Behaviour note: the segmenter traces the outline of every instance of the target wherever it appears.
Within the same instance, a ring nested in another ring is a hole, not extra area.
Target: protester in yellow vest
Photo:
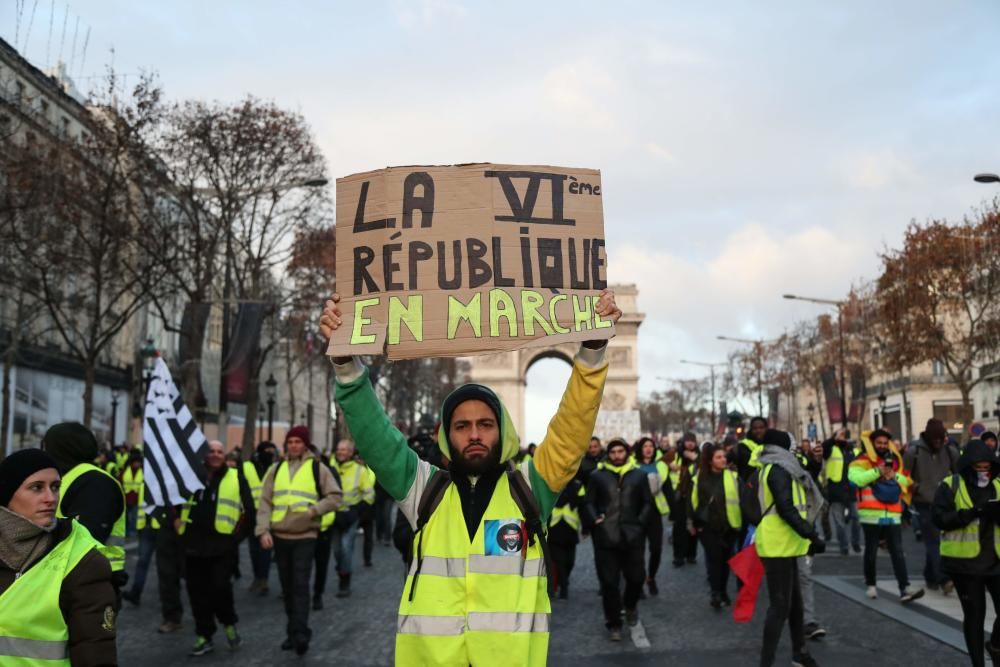
[[[267,441],[259,443],[253,456],[242,464],[243,472],[251,491],[256,509],[259,508],[259,502],[263,487],[263,480],[270,466],[275,462],[277,449],[274,443]],[[255,539],[247,539],[253,574],[253,581],[249,589],[250,593],[263,597],[269,593],[269,583],[268,583],[272,552],[261,548],[259,540]]]
[[[330,466],[337,472],[343,494],[343,500],[335,515],[325,516],[326,525],[330,526],[329,545],[325,554],[321,552],[322,547],[317,544],[316,576],[314,580],[314,608],[321,608],[331,548],[337,566],[338,582],[337,598],[350,597],[350,586],[353,569],[354,544],[362,512],[374,503],[374,486],[365,466],[355,460],[355,444],[349,440],[341,440],[337,445]]]
[[[573,479],[556,500],[549,523],[548,536],[554,570],[552,574],[554,590],[558,592],[559,599],[568,599],[570,576],[574,566],[581,525],[579,507],[585,496],[585,489],[580,479]]]
[[[115,620],[116,593],[111,581],[111,571],[107,560],[98,550],[100,545],[81,524],[71,519],[56,519],[56,510],[59,500],[60,478],[55,461],[40,450],[32,448],[15,451],[0,463],[0,635],[0,665],[7,667],[55,667],[117,665]]]
[[[225,445],[214,439],[203,447],[202,453],[206,476],[204,488],[199,490],[185,503],[176,526],[185,555],[185,578],[195,624],[196,642],[189,655],[202,656],[214,650],[213,637],[217,628],[216,620],[223,625],[229,648],[236,649],[242,644],[236,628],[237,618],[233,597],[232,576],[236,569],[237,545],[246,528],[246,521],[254,522],[254,505],[250,488],[238,470],[226,465]]]
[[[698,541],[690,535],[687,526],[688,519],[687,515],[692,485],[698,469],[699,453],[697,438],[694,433],[687,432],[683,436],[677,447],[677,457],[674,461],[671,470],[676,480],[674,484],[674,504],[671,509],[671,520],[673,524],[673,567],[696,564]]]
[[[710,604],[715,610],[732,604],[727,589],[729,574],[728,560],[735,553],[742,525],[742,519],[739,498],[739,482],[736,472],[729,470],[725,449],[722,445],[710,444],[703,449],[698,475],[695,479],[690,499],[690,531],[700,539],[705,555],[711,593]]]
[[[307,653],[312,633],[309,627],[309,584],[317,540],[323,515],[336,511],[341,501],[342,493],[332,471],[316,459],[311,448],[309,429],[302,425],[291,427],[285,437],[285,460],[271,467],[265,476],[257,514],[256,533],[264,550],[274,549],[285,609],[288,620],[285,639],[281,646],[282,650],[293,650],[300,655]]]
[[[547,657],[550,608],[542,549],[544,534],[543,527],[560,492],[575,475],[596,422],[607,372],[606,341],[586,341],[579,350],[559,408],[533,458],[516,469],[508,464],[517,454],[520,441],[508,413],[492,389],[471,383],[454,390],[443,402],[438,442],[442,453],[450,462],[447,474],[419,458],[386,415],[359,358],[335,358],[337,402],[362,455],[415,531],[413,557],[396,621],[396,665],[545,665]],[[327,303],[320,320],[321,333],[329,339],[343,322],[337,294]],[[593,308],[601,320],[615,322],[622,315],[610,290],[604,290]],[[428,489],[435,508],[420,503]]]
[[[656,577],[662,559],[664,528],[664,516],[670,513],[664,488],[668,483],[669,471],[666,464],[661,460],[654,440],[649,437],[641,437],[637,443],[634,453],[636,463],[642,472],[646,474],[656,511],[650,512],[645,535],[649,554],[645,583],[651,596],[659,595]]]
[[[833,438],[823,441],[822,448],[825,461],[824,472],[827,497],[830,504],[830,515],[837,538],[840,554],[846,556],[850,547],[856,553],[861,553],[861,531],[858,512],[856,492],[851,486],[848,475],[848,467],[854,456],[853,449],[847,439],[849,435],[845,429],[837,429]]]
[[[127,463],[122,469],[121,480],[122,488],[125,495],[126,507],[126,537],[133,536],[137,533],[137,523],[139,508],[139,496],[144,486],[143,473],[143,462],[141,452],[135,451],[129,455]]]
[[[759,500],[762,517],[755,533],[755,544],[766,574],[769,602],[764,628],[760,667],[769,667],[774,664],[778,644],[785,624],[789,623],[793,652],[793,662],[807,667],[816,665],[805,645],[803,610],[797,559],[811,552],[820,553],[826,548],[813,526],[824,504],[821,492],[813,479],[790,451],[792,440],[789,433],[768,429],[762,437],[763,448],[758,458],[761,468],[759,480]]]
[[[145,508],[145,484],[140,484],[138,493],[136,526],[139,542],[134,574],[130,579],[130,586],[128,591],[123,592],[122,598],[135,606],[139,606],[147,577],[150,564],[155,553],[160,523],[157,517],[162,515],[162,508],[154,508],[151,515],[147,515]],[[161,602],[163,597],[163,592],[161,588]]]
[[[356,454],[355,459],[363,467],[366,477],[363,498],[358,510],[359,518],[359,527],[363,536],[363,543],[362,547],[363,561],[365,567],[373,567],[372,559],[373,555],[375,538],[375,523],[376,479],[373,471],[365,465],[362,458]]]
[[[113,448],[114,461],[117,471],[120,473],[124,472],[127,467],[130,460],[130,453],[124,444]]]
[[[55,460],[62,478],[60,501],[57,512],[60,517],[76,518],[101,545],[101,551],[109,561],[113,574],[112,581],[120,591],[129,580],[125,570],[125,500],[124,493],[118,480],[91,463],[98,455],[97,440],[91,431],[79,423],[66,422],[49,427],[42,441],[42,448]]]
[[[932,512],[934,524],[941,529],[940,555],[944,572],[951,577],[957,591],[963,614],[963,627],[967,650],[973,665],[985,665],[984,645],[994,665],[1000,664],[1000,615],[995,619],[990,639],[986,640],[984,630],[987,608],[987,591],[994,602],[994,616],[999,612],[997,601],[1000,596],[1000,502],[1000,463],[990,447],[979,440],[971,440],[959,460],[957,473],[947,476],[937,488]]]

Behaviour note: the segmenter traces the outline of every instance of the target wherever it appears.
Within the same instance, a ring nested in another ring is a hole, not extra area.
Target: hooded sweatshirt
[[[367,369],[356,358],[342,364],[335,364],[337,380],[336,397],[361,455],[391,497],[397,501],[402,512],[412,527],[416,528],[418,503],[429,480],[438,468],[418,458],[415,452],[407,446],[407,439],[389,420],[370,382]],[[595,350],[582,347],[574,361],[571,376],[557,412],[549,424],[547,432],[533,458],[522,463],[519,468],[526,478],[538,504],[543,524],[547,523],[553,506],[561,491],[574,476],[587,449],[602,398],[607,369],[603,348]],[[453,480],[461,499],[465,521],[471,536],[476,531],[503,469],[499,467],[477,478],[454,474]],[[508,412],[498,398],[488,403],[497,412],[500,429],[500,463],[505,464],[516,456],[520,448],[520,441]],[[438,434],[438,445],[443,455],[451,459],[444,414]]]
[[[1000,576],[1000,560],[996,553],[994,529],[999,518],[988,511],[983,511],[987,503],[996,497],[993,479],[1000,475],[1000,461],[986,444],[979,440],[971,440],[957,463],[957,476],[963,479],[974,509],[957,510],[955,500],[955,492],[958,488],[957,479],[950,488],[947,484],[940,484],[936,490],[932,512],[932,518],[935,525],[943,531],[957,530],[978,519],[980,547],[978,556],[970,559],[942,557],[942,568],[950,574],[963,574],[981,576]],[[991,483],[982,488],[978,486],[974,463],[988,460],[991,465]]]

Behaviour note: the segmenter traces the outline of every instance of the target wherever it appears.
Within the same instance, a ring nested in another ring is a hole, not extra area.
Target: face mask
[[[989,485],[990,481],[990,472],[977,472],[977,487],[984,488]]]

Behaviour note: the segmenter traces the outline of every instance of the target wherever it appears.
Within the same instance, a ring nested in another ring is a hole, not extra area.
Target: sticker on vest
[[[492,556],[520,556],[527,542],[523,520],[513,519],[491,519],[485,521],[484,532],[485,555]]]

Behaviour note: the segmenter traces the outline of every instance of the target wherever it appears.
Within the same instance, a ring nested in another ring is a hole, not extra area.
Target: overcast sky
[[[657,376],[694,377],[698,370],[678,364],[681,357],[720,362],[731,348],[714,336],[770,337],[817,313],[816,307],[779,298],[788,291],[830,298],[841,297],[852,283],[877,276],[879,248],[897,245],[910,219],[957,218],[1000,190],[971,182],[974,172],[1000,170],[1000,4],[996,0],[940,2],[671,2],[479,3],[444,0],[400,2],[142,2],[75,0],[70,7],[66,39],[61,39],[65,0],[57,0],[51,44],[48,37],[51,0],[0,0],[0,35],[15,42],[17,6],[24,4],[18,48],[38,66],[54,61],[60,49],[69,62],[77,14],[81,19],[72,69],[85,89],[112,56],[119,71],[157,70],[168,97],[237,100],[248,92],[302,112],[311,124],[334,177],[387,165],[486,161],[592,167],[602,169],[610,280],[637,283],[646,319],[640,337],[641,392],[664,386]],[[528,440],[541,438],[567,372],[551,361],[530,374]],[[91,29],[86,59],[80,56],[87,26]],[[38,5],[30,33],[26,31],[33,3]]]

